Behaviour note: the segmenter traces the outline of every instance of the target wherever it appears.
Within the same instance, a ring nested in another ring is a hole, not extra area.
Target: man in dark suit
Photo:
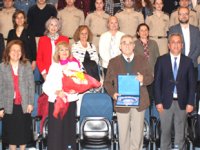
[[[178,10],[178,14],[179,24],[177,24],[173,26],[169,29],[169,34],[174,33],[180,33],[182,36],[184,40],[182,53],[190,57],[193,61],[195,69],[195,77],[197,78],[198,71],[197,66],[198,65],[197,58],[199,57],[200,53],[200,32],[198,28],[190,24],[189,23],[189,9],[184,7],[180,7]]]
[[[140,103],[139,108],[121,107],[116,107],[115,105],[115,110],[117,114],[117,118],[119,127],[119,140],[120,150],[138,150],[142,149],[143,143],[143,139],[144,119],[145,109],[149,107],[150,102],[149,101],[149,97],[146,86],[150,84],[153,80],[152,72],[146,58],[142,55],[134,55],[134,44],[133,37],[129,35],[123,35],[120,41],[120,49],[122,54],[110,60],[109,63],[107,72],[106,77],[104,81],[104,86],[107,91],[111,97],[113,97],[115,103],[117,99],[118,93],[117,88],[118,90],[117,83],[117,76],[120,74],[133,74],[137,75],[137,79],[141,82],[140,91]]]
[[[155,85],[155,97],[156,107],[158,111],[160,116],[161,126],[161,150],[167,150],[171,149],[171,136],[172,124],[174,123],[175,136],[174,145],[175,143],[175,148],[181,150],[185,150],[185,129],[187,117],[187,113],[190,113],[193,109],[195,94],[195,84],[194,69],[192,61],[190,58],[180,53],[183,47],[183,43],[182,36],[178,33],[174,33],[169,36],[169,41],[168,45],[170,52],[158,58],[155,67],[154,79]]]

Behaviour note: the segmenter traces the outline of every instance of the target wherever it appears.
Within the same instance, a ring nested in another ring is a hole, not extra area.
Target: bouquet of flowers
[[[92,88],[97,88],[101,86],[101,83],[94,78],[87,74],[80,71],[70,70],[66,70],[68,71],[63,71],[63,79],[62,77],[63,91],[67,93],[68,93],[73,90],[76,93],[82,93]],[[69,101],[67,96],[64,97],[66,98],[57,97],[54,106],[54,110],[53,114],[55,118],[58,118],[59,113],[60,114],[60,118],[62,119],[67,111],[69,106]]]

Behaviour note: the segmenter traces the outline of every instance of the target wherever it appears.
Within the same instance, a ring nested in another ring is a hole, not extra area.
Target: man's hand
[[[161,104],[157,104],[156,107],[158,112],[160,113],[164,111],[163,105]]]
[[[186,111],[187,113],[191,113],[193,110],[193,106],[188,104],[187,106],[186,104]]]
[[[136,79],[142,84],[143,84],[143,75],[138,72],[137,71],[137,75]]]
[[[33,110],[33,105],[28,105],[27,108],[27,113],[31,113]]]
[[[36,67],[36,61],[32,61],[31,67],[32,65],[32,70],[34,71]]]
[[[117,93],[114,93],[112,98],[115,100],[117,100],[117,97],[121,94]]]
[[[66,96],[64,91],[62,90],[58,90],[58,92],[57,90],[55,94],[61,98],[64,98]]]
[[[0,110],[0,118],[3,118],[4,114],[4,110]]]
[[[43,79],[46,80],[46,78],[47,74],[45,73],[46,74],[42,74]]]

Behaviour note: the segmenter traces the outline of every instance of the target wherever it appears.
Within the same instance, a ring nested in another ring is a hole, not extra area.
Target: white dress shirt
[[[185,28],[181,26],[183,34],[185,49],[185,55],[188,56],[190,51],[190,35],[189,24],[188,27]]]

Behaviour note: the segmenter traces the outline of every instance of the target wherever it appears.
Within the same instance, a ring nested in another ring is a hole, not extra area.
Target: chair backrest
[[[110,122],[112,121],[113,111],[113,106],[111,97],[107,94],[103,93],[87,93],[83,95],[82,102],[80,112],[80,123],[82,122],[85,117],[103,117],[107,118]]]

